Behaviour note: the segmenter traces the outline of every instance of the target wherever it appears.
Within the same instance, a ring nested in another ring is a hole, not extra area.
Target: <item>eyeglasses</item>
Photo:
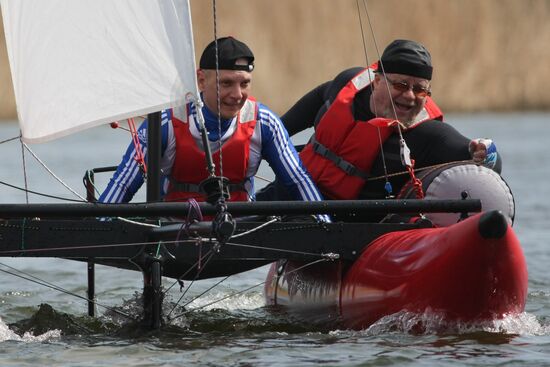
[[[419,84],[415,84],[411,86],[408,82],[402,81],[394,81],[389,78],[385,76],[386,80],[391,84],[394,89],[402,93],[408,92],[411,89],[416,97],[420,98],[424,98],[427,96],[431,96],[431,92],[429,87],[425,87]]]

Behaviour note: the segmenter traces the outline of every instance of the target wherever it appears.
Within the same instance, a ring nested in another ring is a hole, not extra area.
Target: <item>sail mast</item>
[[[147,202],[156,202],[160,201],[160,171],[161,149],[161,129],[160,112],[156,112],[148,114],[147,129],[148,132],[147,137],[147,177],[146,186],[147,184],[146,196]]]

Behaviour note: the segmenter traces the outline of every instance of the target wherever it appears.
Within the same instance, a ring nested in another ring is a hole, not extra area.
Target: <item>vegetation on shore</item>
[[[446,111],[461,112],[527,110],[550,110],[550,94],[541,91],[550,79],[550,69],[547,62],[550,58],[550,1],[544,0],[368,0],[367,4],[379,52],[393,39],[404,38],[420,41],[431,51],[434,65],[433,96]],[[218,36],[233,35],[248,43],[257,56],[253,94],[277,112],[281,114],[305,93],[319,84],[330,79],[343,69],[376,61],[378,56],[363,8],[363,0],[359,0],[367,46],[367,59],[363,47],[356,0],[253,0],[232,0],[218,3],[217,18]],[[15,105],[2,24],[0,19],[0,118],[15,118]],[[203,0],[191,0],[195,33],[195,46],[199,53],[213,37],[212,2]]]

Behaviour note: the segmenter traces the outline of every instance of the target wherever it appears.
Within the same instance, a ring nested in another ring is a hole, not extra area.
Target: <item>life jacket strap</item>
[[[361,170],[335,153],[330,150],[322,144],[315,139],[315,136],[313,136],[310,142],[312,146],[314,152],[329,160],[342,170],[347,174],[352,176],[356,176],[366,180],[369,178],[369,174]]]
[[[200,185],[192,183],[182,182],[175,181],[174,179],[170,178],[170,191],[175,192],[173,191],[180,192],[188,192],[205,193],[200,189]],[[244,181],[237,183],[228,183],[225,189],[224,187],[224,191],[228,189],[230,193],[231,192],[239,192],[246,191],[245,185]]]

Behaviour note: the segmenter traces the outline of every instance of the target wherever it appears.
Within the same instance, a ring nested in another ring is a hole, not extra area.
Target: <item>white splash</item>
[[[494,325],[483,330],[493,332],[500,332],[508,334],[516,334],[524,336],[537,336],[550,335],[550,325],[542,325],[535,315],[524,312],[520,314],[507,316],[500,320],[493,320]]]
[[[527,336],[533,335],[537,336],[544,335],[550,335],[550,325],[542,325],[535,315],[524,312],[520,314],[507,315],[504,318],[481,322],[469,322],[449,321],[443,314],[430,310],[420,314],[403,311],[382,318],[368,328],[363,332],[369,335],[379,335],[385,333],[394,331],[417,334],[455,333],[461,334],[479,331],[483,331],[495,333],[512,334]]]
[[[206,310],[219,309],[223,309],[231,311],[234,310],[248,310],[260,308],[265,305],[265,300],[262,292],[256,292],[240,293],[236,291],[228,290],[229,291],[213,292],[205,295],[194,300],[185,307],[191,309],[201,309]]]
[[[31,342],[44,342],[61,336],[61,331],[56,329],[48,331],[40,335],[36,336],[28,332],[21,336],[9,329],[8,325],[4,323],[0,317],[0,342],[9,341]]]

